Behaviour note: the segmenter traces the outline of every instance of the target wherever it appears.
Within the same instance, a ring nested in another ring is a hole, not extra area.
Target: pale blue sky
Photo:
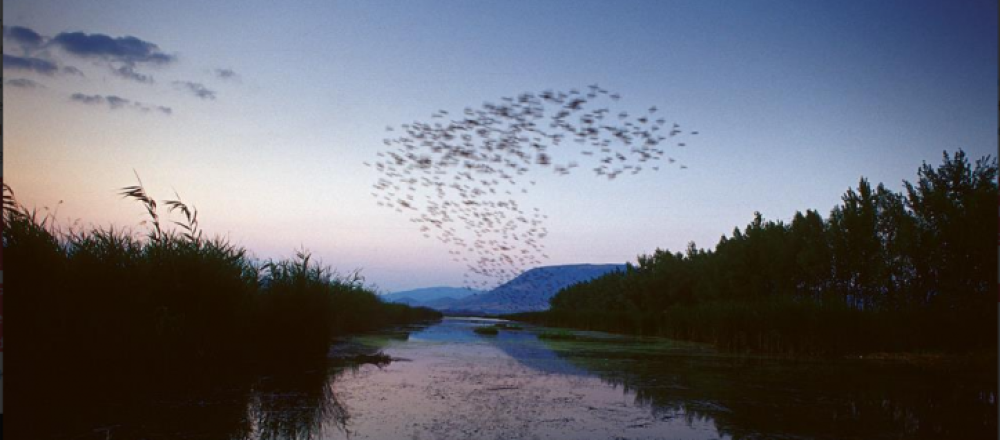
[[[690,240],[707,247],[760,211],[768,218],[789,220],[796,210],[816,209],[825,214],[861,175],[899,189],[923,161],[938,163],[942,150],[964,149],[973,157],[997,153],[997,5],[995,1],[935,2],[682,1],[508,2],[250,2],[14,1],[3,2],[4,26],[24,26],[48,38],[66,32],[138,37],[177,59],[164,65],[135,67],[156,81],[148,85],[113,75],[104,60],[73,56],[55,47],[31,55],[79,68],[84,74],[41,74],[5,67],[4,80],[30,79],[39,87],[4,86],[5,177],[26,205],[53,206],[64,199],[58,216],[96,224],[137,225],[143,210],[117,197],[115,189],[133,183],[132,168],[140,172],[151,193],[165,199],[175,190],[202,211],[202,223],[209,232],[224,234],[263,257],[289,256],[301,245],[340,270],[363,268],[368,280],[387,290],[461,284],[464,267],[450,261],[445,246],[423,238],[405,216],[377,207],[369,192],[377,174],[361,165],[380,149],[385,126],[426,119],[437,109],[458,110],[522,92],[600,85],[623,94],[622,105],[643,109],[655,104],[667,119],[701,132],[697,141],[672,154],[690,167],[605,181],[584,172],[565,177],[545,176],[523,202],[549,213],[548,264],[621,262],[658,248],[683,249]],[[119,96],[148,107],[167,106],[172,113],[82,104],[69,98],[74,94]],[[176,81],[197,83],[216,93],[216,99],[199,99]],[[25,55],[5,38],[4,54]],[[232,69],[237,79],[217,77],[214,69]]]

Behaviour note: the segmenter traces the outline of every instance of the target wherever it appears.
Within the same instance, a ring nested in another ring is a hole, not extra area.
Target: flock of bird
[[[589,168],[598,176],[611,180],[623,175],[633,175],[645,170],[658,171],[662,161],[686,169],[665,153],[668,146],[684,147],[686,136],[697,135],[698,131],[682,131],[682,127],[659,116],[655,106],[637,115],[612,109],[621,97],[594,84],[582,90],[524,93],[454,114],[441,110],[433,114],[430,121],[385,128],[389,134],[375,161],[364,164],[373,168],[380,174],[372,193],[378,204],[409,216],[411,221],[420,224],[420,232],[449,246],[454,261],[467,265],[466,286],[481,288],[495,286],[546,260],[543,241],[548,232],[545,226],[546,215],[537,207],[526,209],[516,199],[536,183],[529,174],[539,168],[549,168],[559,175],[566,175],[578,169]]]

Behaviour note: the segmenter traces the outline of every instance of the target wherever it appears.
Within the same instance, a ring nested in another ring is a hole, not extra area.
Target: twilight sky
[[[5,180],[27,206],[57,207],[60,222],[141,227],[144,209],[117,196],[117,189],[134,183],[134,168],[155,198],[172,198],[174,190],[199,209],[205,231],[226,236],[262,257],[290,256],[302,246],[342,272],[361,268],[368,281],[387,291],[438,285],[462,285],[464,266],[450,260],[447,246],[423,237],[407,217],[377,206],[370,193],[377,172],[363,166],[382,146],[386,126],[427,119],[437,109],[455,110],[527,91],[579,88],[595,83],[622,94],[620,106],[644,109],[656,104],[664,118],[700,132],[697,141],[671,154],[687,166],[606,181],[584,172],[559,177],[543,169],[523,203],[548,213],[547,264],[624,262],[659,248],[682,250],[690,240],[708,248],[760,210],[767,219],[789,220],[797,210],[816,209],[825,215],[861,176],[899,190],[903,179],[914,180],[921,162],[939,163],[942,151],[962,148],[974,158],[997,152],[998,42],[997,1],[530,1],[172,2],[4,0],[3,76]]]

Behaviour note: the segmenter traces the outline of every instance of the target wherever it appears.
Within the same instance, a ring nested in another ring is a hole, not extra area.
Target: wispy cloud
[[[208,89],[202,84],[189,81],[175,81],[173,84],[180,89],[187,91],[199,98],[209,100],[214,100],[216,97],[216,92]]]
[[[4,84],[15,88],[32,89],[45,88],[45,86],[37,82],[30,79],[24,78],[15,78],[11,79],[5,79]]]
[[[71,100],[77,102],[84,104],[91,105],[95,105],[102,104],[106,101],[102,95],[87,95],[80,93],[75,93],[71,96]]]
[[[150,84],[154,82],[153,76],[140,73],[135,70],[133,65],[124,65],[116,68],[112,67],[112,72],[116,75],[122,78],[131,80],[142,83]]]
[[[113,109],[118,109],[126,107],[132,103],[130,100],[119,97],[114,95],[110,95],[105,97],[105,99],[110,107]]]
[[[3,54],[3,69],[24,70],[50,76],[58,72],[59,68],[54,62],[38,58],[16,56],[7,54]]]
[[[52,39],[51,43],[60,47],[68,52],[81,57],[95,57],[130,64],[144,63],[155,64],[165,64],[175,61],[175,56],[164,53],[156,44],[131,36],[113,37],[102,34],[88,34],[81,32],[59,33]]]
[[[233,70],[228,68],[218,68],[213,71],[217,77],[224,80],[239,80],[241,76]]]
[[[3,26],[3,38],[19,46],[27,52],[28,51],[39,47],[44,43],[44,38],[36,32],[28,28],[19,26]]]
[[[29,28],[21,26],[3,26],[3,40],[23,48],[25,52],[24,56],[16,57],[12,55],[4,54],[4,68],[25,69],[48,75],[56,73],[58,66],[49,50],[44,52],[45,58],[32,58],[27,55],[31,49],[54,47],[62,49],[63,53],[80,58],[100,60],[118,77],[143,83],[154,83],[153,77],[146,73],[139,72],[136,67],[166,65],[176,61],[176,56],[163,51],[154,43],[132,36],[114,37],[100,33],[64,32],[49,38]],[[83,75],[80,70],[71,66],[62,68],[65,74]]]
[[[28,70],[45,75],[52,75],[59,71],[59,65],[53,60],[27,56],[29,50],[45,47],[59,47],[66,53],[79,58],[97,59],[103,61],[115,76],[138,82],[150,84],[154,82],[152,75],[137,71],[137,65],[164,65],[174,62],[176,57],[162,51],[156,44],[132,36],[114,37],[99,33],[67,32],[61,33],[52,38],[48,38],[29,28],[20,26],[3,26],[3,39],[23,48],[26,56],[19,56],[4,54],[4,68]],[[83,76],[82,71],[72,66],[62,67],[63,73]],[[50,53],[46,58],[52,58]]]
[[[67,62],[87,60],[96,66],[107,69],[113,76],[127,80],[147,84],[157,83],[147,68],[170,66],[177,61],[177,55],[165,51],[153,42],[129,35],[121,36],[76,31],[59,33],[54,36],[48,36],[24,26],[2,26],[4,47],[21,48],[23,53],[3,53],[3,71],[18,71],[51,77],[57,75],[86,77],[83,71]],[[127,109],[145,112],[156,112],[168,115],[174,113],[171,107],[143,103],[111,94],[92,94],[75,93],[70,96],[70,102],[86,105],[104,106],[112,110]],[[166,82],[178,90],[204,100],[215,100],[218,93],[201,82],[179,80]],[[17,78],[3,81],[5,85],[27,89],[45,86],[27,78]],[[241,75],[229,68],[216,68],[211,70],[214,77],[223,80],[239,81]]]
[[[140,65],[166,65],[175,61],[177,57],[164,52],[155,44],[133,36],[115,37],[98,33],[89,34],[81,32],[65,32],[57,35],[50,40],[49,44],[60,48],[71,55],[83,58],[98,59],[108,63],[110,69],[118,77],[142,83],[150,84],[155,81],[151,75],[137,71],[136,67]]]
[[[79,76],[83,77],[85,76],[83,72],[79,69],[75,67],[71,66],[63,66],[62,68],[62,72],[69,75]]]
[[[128,109],[138,111],[145,113],[151,112],[157,112],[166,115],[171,115],[173,110],[169,107],[156,105],[152,105],[131,100],[113,95],[90,95],[79,93],[75,93],[70,96],[70,100],[81,104],[98,106],[101,105],[107,105],[111,110]]]

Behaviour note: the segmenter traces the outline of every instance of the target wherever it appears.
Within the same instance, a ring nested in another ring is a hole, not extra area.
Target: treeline
[[[158,203],[147,196],[141,185],[123,190],[123,195],[141,201],[149,213],[150,232],[145,236],[112,227],[62,231],[50,218],[21,207],[5,184],[2,240],[8,274],[6,287],[12,325],[15,380],[8,381],[8,392],[21,410],[44,421],[55,406],[66,404],[95,405],[98,400],[116,405],[145,390],[159,391],[165,388],[200,389],[198,383],[217,385],[273,368],[306,364],[325,358],[335,336],[441,317],[435,310],[382,302],[357,273],[344,276],[314,262],[302,251],[294,259],[260,261],[249,256],[246,250],[220,238],[204,239],[198,225],[197,212],[177,200]],[[181,218],[176,229],[167,230],[158,210],[164,205]]]
[[[551,311],[520,315],[516,318],[545,324],[670,337],[714,343],[727,349],[790,353],[836,353],[916,350],[970,350],[995,348],[997,342],[995,302],[998,297],[996,236],[998,211],[997,160],[987,156],[971,164],[963,151],[950,155],[945,151],[942,164],[935,168],[925,163],[919,170],[916,183],[904,181],[904,193],[893,192],[881,184],[874,187],[863,177],[856,189],[849,189],[825,219],[816,211],[797,212],[789,223],[764,219],[758,212],[744,229],[735,228],[731,236],[723,236],[714,250],[699,249],[691,242],[684,253],[659,250],[621,271],[564,289],[551,299]]]

